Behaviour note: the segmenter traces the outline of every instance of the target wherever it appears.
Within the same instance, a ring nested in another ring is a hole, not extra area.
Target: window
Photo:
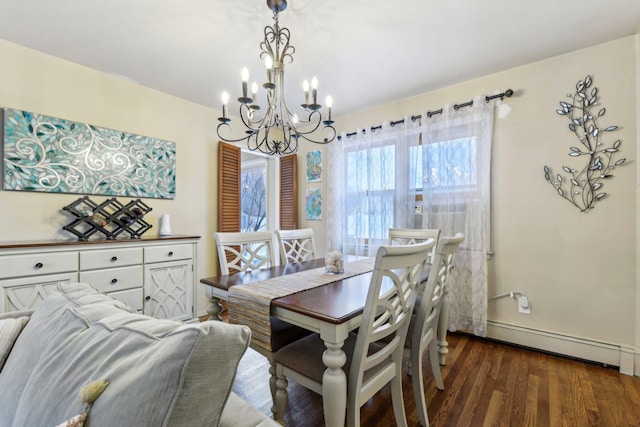
[[[438,218],[434,212],[451,212],[459,202],[464,209],[464,199],[474,192],[477,185],[478,176],[476,168],[476,136],[465,136],[449,140],[441,140],[424,144],[420,135],[416,133],[404,137],[402,144],[395,138],[383,139],[369,146],[346,148],[344,165],[346,194],[344,200],[345,250],[359,252],[361,248],[373,250],[376,246],[387,243],[389,227],[403,227],[426,226],[421,218],[416,222],[415,210],[416,200],[424,200],[427,208],[424,214],[425,222]]]
[[[266,159],[257,160],[242,162],[241,177],[241,232],[254,232],[267,230],[267,169]]]

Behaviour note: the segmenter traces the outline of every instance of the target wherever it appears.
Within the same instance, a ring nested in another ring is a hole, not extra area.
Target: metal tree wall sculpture
[[[595,203],[606,197],[607,193],[602,191],[604,180],[612,177],[611,173],[614,168],[623,164],[626,159],[622,158],[614,161],[614,156],[620,150],[621,140],[617,140],[609,147],[604,147],[601,138],[604,132],[611,132],[617,130],[619,126],[609,126],[603,129],[598,125],[597,120],[605,115],[606,109],[601,107],[596,114],[592,114],[592,110],[598,105],[598,89],[594,87],[589,90],[593,82],[591,76],[587,75],[584,81],[580,80],[576,85],[576,93],[566,95],[573,100],[569,102],[560,102],[561,109],[556,110],[557,114],[567,117],[570,122],[569,129],[578,139],[581,146],[570,146],[568,155],[572,157],[583,157],[588,159],[585,165],[580,170],[565,166],[561,167],[566,174],[558,173],[554,175],[550,167],[544,166],[545,179],[554,187],[560,196],[567,200],[583,212],[587,211],[595,207]]]

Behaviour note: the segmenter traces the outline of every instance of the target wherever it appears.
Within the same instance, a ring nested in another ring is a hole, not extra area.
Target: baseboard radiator
[[[572,336],[565,335],[494,321],[487,321],[487,338],[535,349],[602,364],[606,366],[613,366],[618,367],[621,374],[640,376],[640,348],[596,341]]]

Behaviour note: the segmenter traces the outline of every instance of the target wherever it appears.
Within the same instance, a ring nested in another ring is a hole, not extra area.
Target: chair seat
[[[322,359],[322,355],[326,349],[326,347],[319,334],[314,333],[289,345],[277,352],[275,356],[276,362],[285,366],[319,383],[322,383],[322,378],[326,368],[323,363]],[[357,333],[349,333],[349,335],[342,348],[346,355],[347,359],[342,368],[348,376],[350,369],[357,338]],[[365,376],[365,380],[375,374],[379,370],[374,368],[366,372]],[[380,347],[375,344],[371,344],[369,354]],[[317,361],[317,363],[308,363],[311,361]]]
[[[275,359],[276,363],[286,366],[292,370],[304,375],[316,382],[321,383],[323,374],[326,368],[322,360],[322,355],[326,347],[319,334],[314,333],[306,337],[290,344],[283,348],[275,354]],[[347,354],[347,360],[343,368],[344,372],[349,372],[353,353],[357,337],[356,334],[351,333],[345,342],[342,350]]]
[[[286,322],[271,316],[271,343],[272,351],[274,352],[292,342],[311,334],[313,333],[308,330]]]

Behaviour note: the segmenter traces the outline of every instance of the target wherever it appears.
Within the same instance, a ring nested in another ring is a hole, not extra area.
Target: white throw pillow
[[[10,352],[18,336],[30,318],[24,315],[23,317],[13,318],[8,318],[0,320],[0,371],[1,371]]]

